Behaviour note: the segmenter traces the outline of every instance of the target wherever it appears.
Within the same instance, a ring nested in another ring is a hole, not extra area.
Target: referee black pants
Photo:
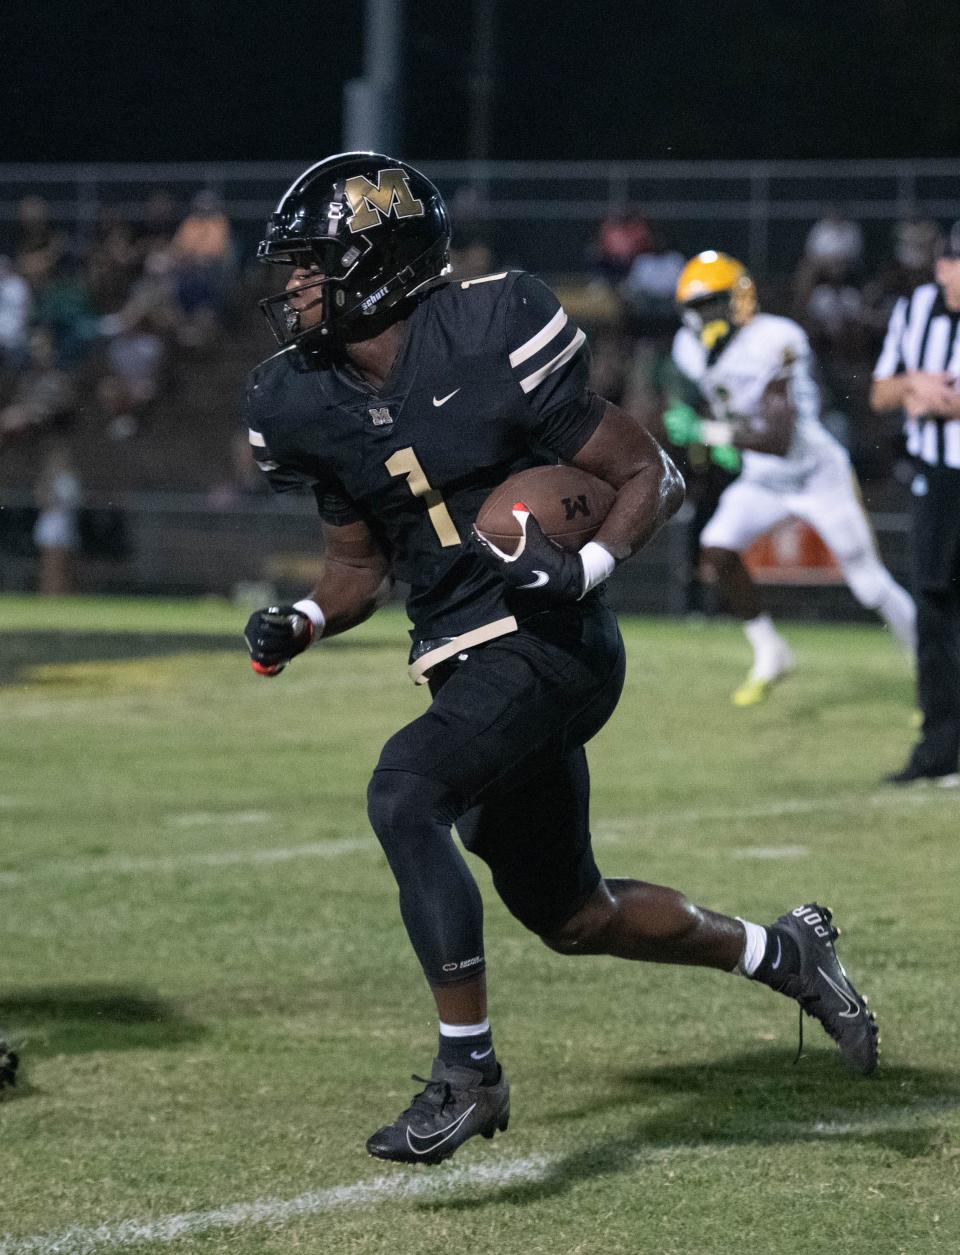
[[[600,598],[540,613],[522,623],[519,630],[474,649],[459,660],[440,665],[431,676],[432,703],[426,712],[389,738],[368,789],[368,816],[398,883],[401,917],[429,983],[447,985],[476,976],[484,968],[482,904],[476,884],[450,833],[454,823],[465,848],[488,863],[497,892],[513,915],[536,934],[549,936],[577,912],[601,880],[591,849],[588,813],[589,782],[584,743],[604,725],[618,702],[624,679],[624,651],[615,617]]]
[[[918,702],[923,715],[922,735],[913,752],[912,764],[931,775],[957,772],[960,753],[960,470],[943,467],[923,467],[914,482],[912,548],[914,594],[917,605],[917,678]]]

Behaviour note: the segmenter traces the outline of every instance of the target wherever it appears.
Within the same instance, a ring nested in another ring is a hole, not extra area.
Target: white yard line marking
[[[368,837],[348,837],[290,847],[243,849],[194,853],[160,858],[114,857],[80,861],[66,861],[41,865],[32,870],[0,872],[0,885],[18,885],[31,880],[73,879],[108,874],[130,874],[169,873],[192,867],[223,867],[243,865],[272,865],[300,859],[334,857],[367,849],[379,850],[373,834]]]
[[[956,1099],[931,1099],[907,1105],[900,1109],[893,1109],[862,1118],[834,1119],[817,1120],[811,1124],[793,1123],[773,1127],[793,1135],[807,1137],[839,1137],[862,1133],[869,1134],[906,1127],[922,1131],[930,1128],[919,1123],[921,1117],[927,1115],[943,1115],[957,1111],[960,1104]]]
[[[268,823],[274,816],[268,811],[242,811],[240,812],[203,812],[168,815],[163,822],[169,827],[193,827],[214,826],[222,824],[237,825],[248,825]]]
[[[170,1242],[188,1236],[266,1223],[277,1224],[299,1217],[321,1214],[339,1207],[370,1207],[389,1200],[402,1200],[446,1194],[452,1190],[538,1180],[552,1162],[542,1156],[500,1163],[452,1167],[421,1176],[399,1168],[396,1175],[378,1177],[361,1183],[310,1192],[291,1199],[265,1199],[247,1203],[235,1203],[211,1210],[170,1215],[151,1220],[130,1220],[93,1227],[74,1227],[54,1233],[24,1238],[0,1238],[0,1255],[89,1255],[105,1247],[120,1248],[143,1242]]]
[[[872,809],[917,809],[932,804],[954,802],[945,791],[916,790],[864,795],[856,792],[819,798],[787,798],[755,806],[668,811],[600,820],[593,826],[595,843],[602,846],[628,845],[636,838],[656,834],[668,828],[687,827],[709,822],[734,823],[767,818],[829,812],[861,812]],[[59,861],[21,870],[0,872],[0,887],[19,885],[32,880],[66,880],[96,875],[168,873],[191,867],[218,867],[279,864],[299,859],[326,858],[379,848],[372,834],[368,837],[348,837],[290,847],[228,850],[203,853],[189,853],[160,858],[115,856],[98,859]],[[731,853],[734,858],[779,858],[801,857],[804,846],[743,847]],[[206,825],[235,822],[235,814],[204,812],[168,816],[163,822],[177,826]],[[239,812],[242,823],[269,822],[273,818],[267,812]]]
[[[899,790],[866,795],[856,792],[812,798],[786,798],[747,807],[719,807],[657,812],[652,814],[638,814],[634,817],[599,820],[594,824],[594,835],[604,844],[616,844],[634,835],[643,835],[676,826],[692,826],[703,823],[736,823],[753,820],[832,812],[861,812],[865,810],[915,810],[933,803],[943,803],[950,796],[945,791],[918,790]]]
[[[93,1255],[104,1248],[120,1249],[144,1242],[167,1242],[220,1230],[238,1229],[261,1224],[280,1224],[301,1217],[319,1215],[341,1207],[369,1208],[386,1202],[436,1196],[477,1187],[501,1187],[511,1183],[544,1180],[554,1166],[563,1162],[563,1156],[533,1156],[491,1164],[451,1165],[424,1174],[398,1169],[396,1174],[304,1194],[291,1199],[267,1199],[229,1204],[209,1210],[166,1215],[150,1220],[129,1220],[89,1227],[76,1226],[57,1232],[20,1238],[0,1235],[0,1255]],[[859,1117],[786,1123],[771,1125],[767,1131],[793,1138],[850,1136],[906,1127],[919,1128],[919,1118],[957,1111],[958,1103],[952,1099],[932,1099]],[[721,1142],[656,1143],[627,1156],[630,1163],[639,1165],[691,1155],[702,1157],[742,1151],[742,1143],[736,1140]]]
[[[782,846],[760,846],[739,848],[731,851],[729,856],[735,859],[766,860],[786,860],[804,858],[809,852],[808,846],[800,845],[786,845]]]

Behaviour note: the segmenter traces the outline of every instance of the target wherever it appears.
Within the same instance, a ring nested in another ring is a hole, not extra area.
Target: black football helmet
[[[391,321],[388,311],[447,269],[451,230],[447,209],[437,188],[422,173],[406,163],[378,153],[353,152],[332,156],[308,168],[282,196],[256,252],[259,260],[290,266],[317,266],[318,278],[299,287],[300,294],[317,288],[316,300],[299,310],[290,305],[286,291],[266,298],[259,303],[280,346],[296,345],[309,362],[340,344],[371,337]],[[322,319],[306,330],[301,327],[302,311],[322,302]]]

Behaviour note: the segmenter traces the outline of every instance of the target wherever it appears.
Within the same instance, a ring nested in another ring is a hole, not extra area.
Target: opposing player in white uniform
[[[846,451],[820,423],[820,395],[811,373],[811,350],[804,331],[793,320],[758,312],[755,284],[743,265],[727,255],[707,250],[689,261],[678,279],[676,297],[684,324],[675,337],[672,356],[680,371],[698,386],[713,418],[705,419],[689,406],[673,405],[663,416],[668,435],[675,444],[704,444],[717,453],[735,448],[742,454],[742,474],[722,492],[716,511],[701,534],[701,561],[733,613],[742,620],[755,657],[746,681],[732,694],[735,705],[747,706],[765,699],[774,683],[793,667],[793,655],[766,612],[740,556],[751,542],[791,515],[811,524],[835,555],[849,588],[861,604],[877,611],[904,646],[914,649],[915,609],[912,599],[881,563]]]

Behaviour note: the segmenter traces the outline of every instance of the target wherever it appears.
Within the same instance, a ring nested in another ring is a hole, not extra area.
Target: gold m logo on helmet
[[[364,176],[353,176],[345,181],[345,195],[352,210],[349,225],[350,231],[354,233],[378,226],[392,211],[398,219],[425,215],[423,203],[412,195],[406,173],[400,169],[386,169],[378,171],[376,184]]]

